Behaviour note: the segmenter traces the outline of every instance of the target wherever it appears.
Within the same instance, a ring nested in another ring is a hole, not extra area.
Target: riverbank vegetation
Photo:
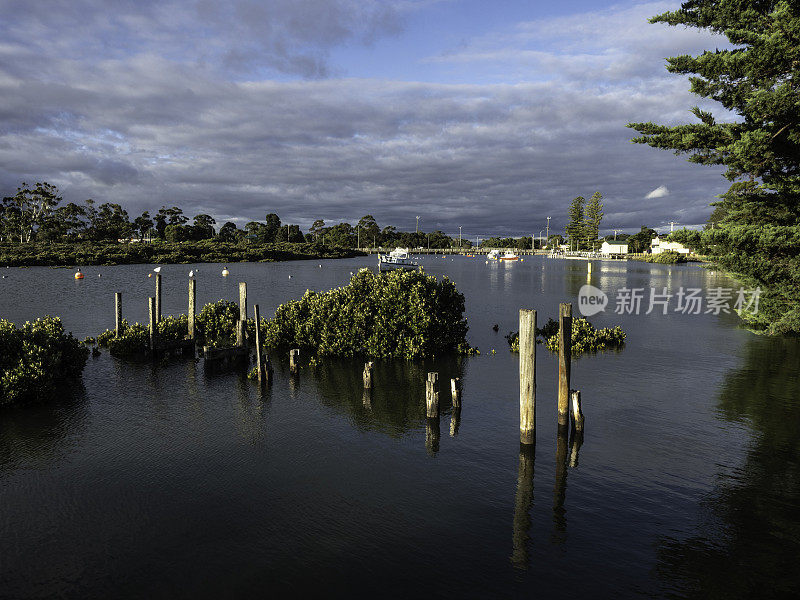
[[[630,256],[629,258],[633,260],[637,260],[649,263],[662,264],[667,264],[671,265],[676,264],[686,263],[687,259],[686,255],[673,251],[667,251],[657,254],[648,254],[636,256]]]
[[[80,378],[90,351],[70,334],[65,332],[60,319],[53,317],[44,317],[32,322],[26,322],[20,329],[7,320],[0,320],[0,405],[27,403],[54,396],[66,384],[74,383]]]
[[[109,242],[81,243],[32,243],[22,244],[0,243],[0,266],[68,266],[138,264],[158,263],[163,264],[260,262],[306,259],[344,258],[360,255],[359,251],[337,247],[328,247],[313,243],[277,243],[261,245],[242,242],[233,243],[215,240],[207,240],[182,242],[124,243]]]
[[[586,318],[572,318],[571,345],[572,356],[609,350],[618,350],[624,346],[626,335],[619,325],[612,328],[595,328]],[[551,318],[542,328],[536,328],[537,343],[543,343],[550,352],[558,353],[558,345],[559,323]],[[512,352],[519,353],[519,332],[510,332],[506,337]]]
[[[704,165],[724,165],[731,185],[716,205],[709,228],[701,233],[672,234],[679,241],[703,254],[748,286],[761,289],[758,311],[739,313],[752,327],[771,333],[800,333],[800,125],[797,95],[800,58],[800,10],[795,3],[784,0],[773,2],[713,2],[705,0],[684,3],[681,9],[654,17],[650,22],[705,29],[727,36],[733,48],[689,56],[668,58],[668,71],[681,75],[691,74],[691,92],[707,100],[718,101],[727,112],[719,123],[713,114],[695,107],[690,110],[699,122],[671,127],[648,122],[628,124],[641,135],[632,141],[689,155],[688,161]],[[740,118],[733,120],[727,117],[730,112]]]

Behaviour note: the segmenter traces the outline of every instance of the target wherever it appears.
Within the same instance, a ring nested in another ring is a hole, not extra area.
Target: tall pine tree
[[[681,55],[667,60],[670,73],[691,74],[691,92],[717,102],[740,118],[719,123],[712,114],[697,107],[690,109],[699,123],[671,127],[649,123],[628,124],[642,135],[632,141],[689,155],[690,163],[727,166],[726,177],[732,182],[721,203],[723,216],[703,238],[719,265],[753,286],[759,285],[763,292],[758,314],[742,314],[755,325],[775,333],[800,331],[800,89],[800,7],[795,0],[688,0],[680,9],[654,17],[650,22],[699,28],[726,35],[733,49],[707,51],[698,56]]]
[[[599,236],[600,223],[604,214],[603,209],[602,196],[600,192],[596,191],[589,200],[585,210],[585,233],[588,241],[594,250],[595,243]]]
[[[571,203],[568,214],[570,219],[569,223],[566,228],[566,232],[570,249],[575,250],[579,250],[586,245],[586,237],[584,215],[585,198],[578,196]]]

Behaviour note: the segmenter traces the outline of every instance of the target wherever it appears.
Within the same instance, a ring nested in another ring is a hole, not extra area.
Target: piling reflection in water
[[[567,482],[568,438],[568,428],[565,426],[559,426],[558,430],[556,448],[555,480],[553,504],[553,514],[554,528],[553,541],[557,543],[563,543],[566,539],[566,511],[564,507],[566,495]]]
[[[454,407],[451,414],[450,433],[450,437],[456,437],[460,426],[461,414],[461,407]]]
[[[515,568],[527,570],[530,565],[528,546],[530,535],[531,520],[530,513],[533,504],[534,494],[534,479],[535,445],[525,444],[520,444],[517,486],[513,527],[511,563]]]
[[[434,456],[439,451],[440,437],[440,422],[439,418],[426,418],[426,427],[425,442],[426,450],[430,456]]]

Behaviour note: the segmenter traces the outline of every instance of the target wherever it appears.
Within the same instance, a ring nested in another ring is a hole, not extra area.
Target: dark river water
[[[286,357],[275,357],[275,380],[263,398],[255,385],[236,374],[210,376],[189,358],[160,366],[124,363],[107,355],[89,359],[80,392],[47,405],[0,410],[0,598],[244,598],[294,594],[336,597],[676,597],[719,598],[780,597],[800,594],[800,380],[800,341],[760,337],[739,328],[736,314],[688,314],[659,308],[645,315],[650,287],[676,295],[681,288],[739,288],[733,280],[695,265],[667,266],[630,262],[596,263],[590,276],[585,262],[529,257],[520,263],[486,263],[483,258],[422,258],[427,273],[450,276],[465,295],[470,342],[482,350],[479,357],[377,363],[373,398],[364,406],[360,361],[327,361],[291,380]],[[519,308],[537,308],[540,324],[557,315],[559,302],[577,302],[579,288],[588,281],[610,295],[610,307],[590,320],[598,326],[621,324],[628,336],[624,351],[575,359],[571,386],[581,390],[587,431],[582,445],[558,446],[556,428],[557,359],[539,345],[537,355],[537,442],[534,454],[519,451],[518,357],[510,353],[502,334],[516,328]],[[75,281],[66,269],[9,269],[0,283],[0,316],[19,323],[45,314],[61,315],[67,329],[81,338],[113,326],[113,292],[122,290],[125,317],[144,321],[153,283],[150,265],[85,268],[86,280]],[[231,277],[221,278],[222,265],[200,265],[197,302],[238,298],[238,281],[248,282],[249,300],[269,316],[282,301],[344,284],[358,267],[374,265],[373,257],[338,261],[229,265]],[[445,393],[439,434],[426,428],[424,397],[426,372],[436,370],[442,380],[463,377],[463,407],[457,424]],[[188,266],[164,266],[164,314],[185,312]],[[615,297],[621,288],[646,290],[640,314],[615,314]]]

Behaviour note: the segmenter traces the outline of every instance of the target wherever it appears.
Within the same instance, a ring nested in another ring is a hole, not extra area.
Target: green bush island
[[[7,320],[0,320],[0,405],[36,401],[53,395],[63,383],[77,380],[81,375],[90,351],[69,333],[65,333],[60,319],[48,316],[32,322],[26,322],[20,329]]]
[[[571,351],[573,357],[581,354],[621,348],[624,344],[626,335],[620,326],[599,329],[595,327],[585,318],[573,318],[572,323],[571,342],[572,340]],[[554,353],[558,353],[558,339],[559,325],[557,321],[550,318],[545,326],[536,330],[537,337],[541,337],[547,349]],[[511,332],[506,337],[512,352],[519,352],[519,332]]]
[[[300,299],[282,304],[273,319],[262,321],[265,345],[274,348],[297,348],[323,356],[364,356],[378,358],[402,357],[408,359],[429,356],[448,351],[472,352],[466,341],[468,326],[464,315],[464,295],[458,292],[452,281],[445,277],[442,281],[418,271],[396,271],[376,274],[364,269],[352,277],[348,285],[322,293],[309,291]]]

